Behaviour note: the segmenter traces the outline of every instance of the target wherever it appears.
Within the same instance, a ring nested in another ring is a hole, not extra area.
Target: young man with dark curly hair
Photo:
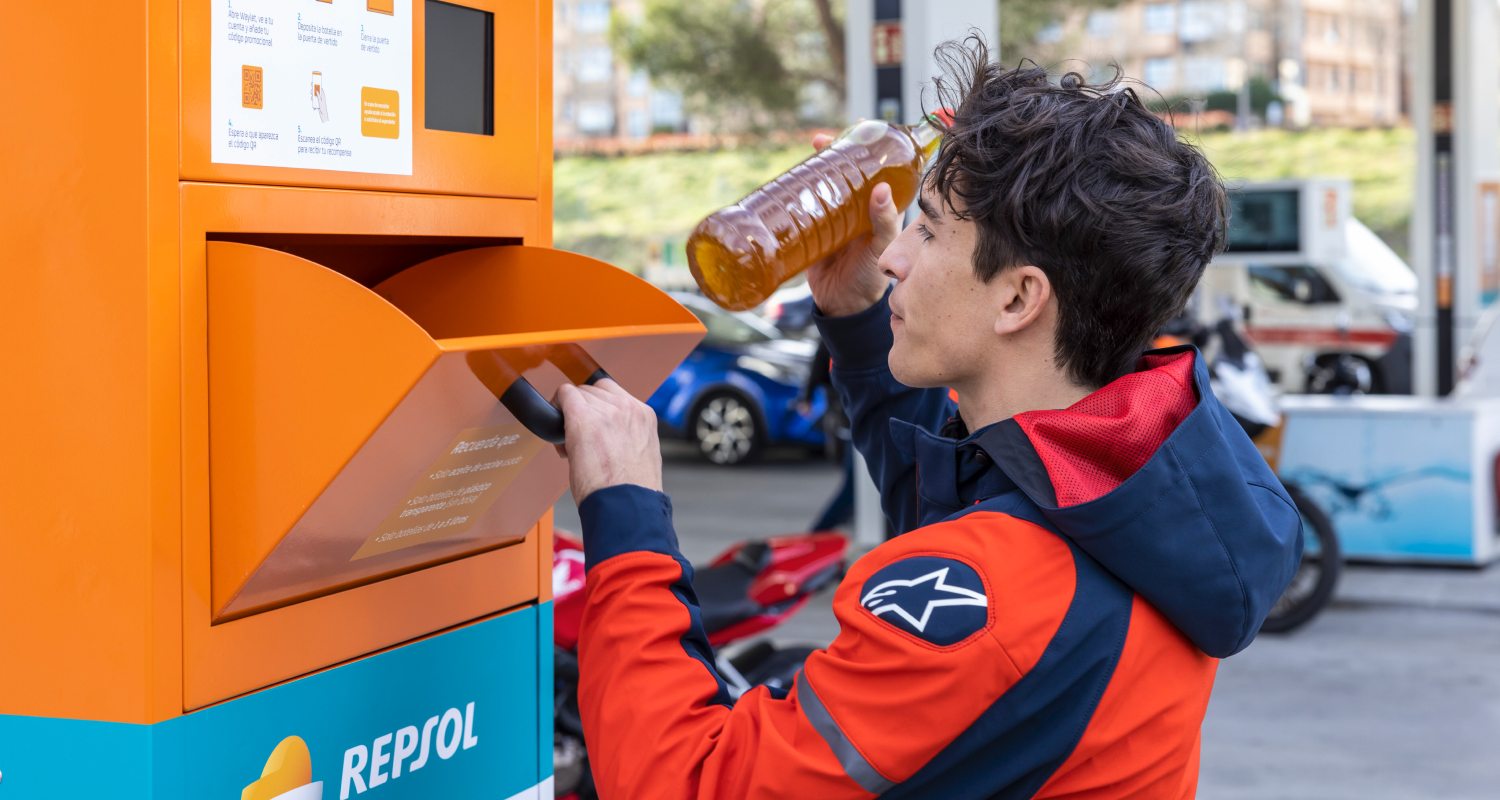
[[[1299,518],[1274,475],[1211,392],[1201,356],[1190,347],[1145,353],[1158,327],[1180,312],[1225,235],[1226,195],[1210,164],[1117,81],[1092,87],[1073,74],[1054,85],[1040,68],[1000,69],[974,44],[943,49],[952,80],[938,84],[956,110],[920,194],[921,216],[903,231],[887,186],[871,194],[873,233],[808,273],[837,386],[898,535],[854,563],[833,599],[841,632],[827,649],[813,653],[788,694],[758,688],[731,702],[703,636],[687,565],[676,548],[651,411],[611,383],[562,391],[574,496],[579,500],[588,569],[587,606],[580,643],[580,704],[598,791],[609,798],[1183,798],[1195,795],[1201,727],[1218,661],[1248,645],[1301,555]]]

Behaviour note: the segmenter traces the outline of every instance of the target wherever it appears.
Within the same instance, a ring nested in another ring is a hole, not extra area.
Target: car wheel
[[[752,460],[758,456],[762,448],[762,435],[756,411],[743,396],[728,391],[710,395],[700,402],[693,417],[692,430],[700,452],[711,463],[726,466],[741,464]]]

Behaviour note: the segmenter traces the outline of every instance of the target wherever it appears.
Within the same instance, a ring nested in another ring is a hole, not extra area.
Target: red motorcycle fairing
[[[576,649],[584,605],[585,563],[581,541],[561,530],[555,530],[553,542],[553,569],[552,574],[553,594],[554,644],[570,651]]]
[[[847,541],[838,533],[823,532],[779,537],[735,545],[713,560],[693,581],[705,613],[705,624],[710,644],[717,647],[772,628],[799,611],[813,593],[836,582],[841,575]],[[733,593],[726,603],[715,603],[721,587]],[[745,576],[751,577],[746,587],[738,586]],[[714,608],[732,603],[733,608]]]
[[[781,536],[735,544],[697,571],[694,582],[710,643],[716,648],[742,640],[778,625],[799,611],[816,591],[836,584],[844,572],[848,541],[838,533],[824,532]],[[572,698],[577,678],[575,655],[585,602],[586,571],[582,542],[568,531],[556,530],[553,543],[553,571],[554,637],[559,668],[555,681],[561,697],[567,697],[556,710],[561,734],[554,746],[556,763],[559,746],[576,750],[560,757],[569,762],[583,755],[581,732]],[[799,667],[811,647],[778,648],[765,641],[738,650],[734,658],[743,670],[741,691],[765,680],[768,685],[790,679],[790,673],[774,679],[767,676]],[[559,789],[577,781],[578,764],[583,764],[584,784],[589,787],[586,758],[573,762],[573,777],[566,779],[558,772]],[[556,800],[582,800],[578,792],[564,791]],[[723,661],[720,668],[734,665],[735,661]],[[564,713],[571,721],[562,723]]]
[[[799,611],[811,594],[836,581],[841,573],[848,540],[838,533],[824,532],[781,536],[732,545],[700,570],[693,586],[699,593],[711,645],[721,646],[770,629]],[[576,647],[584,603],[585,567],[581,542],[570,533],[559,529],[554,535],[553,550],[554,644],[570,650]]]

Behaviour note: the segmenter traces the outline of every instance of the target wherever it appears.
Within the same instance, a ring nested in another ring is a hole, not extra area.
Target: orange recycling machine
[[[551,796],[550,509],[567,482],[551,396],[564,381],[586,382],[603,370],[641,397],[653,390],[699,339],[702,327],[672,299],[634,277],[592,259],[551,249],[551,4],[537,0],[148,0],[143,4],[17,1],[0,28],[0,81],[13,117],[0,131],[3,180],[4,378],[0,412],[0,800],[83,797],[284,800]]]

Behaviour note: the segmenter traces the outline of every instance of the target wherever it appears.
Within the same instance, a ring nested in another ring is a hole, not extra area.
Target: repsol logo
[[[340,787],[340,800],[348,800],[352,793],[358,795],[426,767],[434,754],[438,760],[448,760],[461,750],[468,750],[478,745],[479,739],[474,733],[475,703],[470,702],[461,710],[455,707],[427,719],[421,726],[409,725],[376,738],[369,746],[361,744],[345,750]]]

